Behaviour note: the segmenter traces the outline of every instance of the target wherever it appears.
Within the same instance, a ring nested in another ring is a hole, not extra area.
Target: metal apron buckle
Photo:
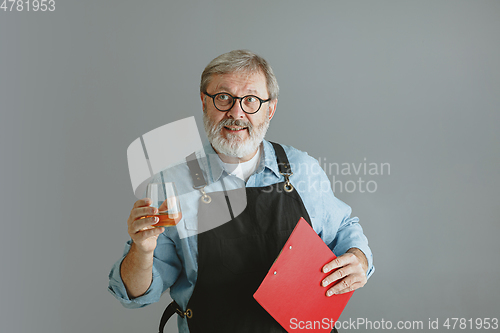
[[[285,178],[284,190],[287,192],[289,192],[293,191],[294,188],[292,184],[290,183],[289,178],[292,174],[293,176],[293,172],[288,173],[284,173],[280,172]]]
[[[209,204],[212,200],[210,196],[206,193],[204,189],[207,186],[205,185],[201,187],[197,187],[193,186],[194,189],[198,189],[202,194],[201,200],[206,204]]]
[[[184,312],[183,312],[178,308],[176,308],[176,311],[181,318],[187,317],[188,318],[192,318],[193,314],[192,310],[190,309],[188,309]]]

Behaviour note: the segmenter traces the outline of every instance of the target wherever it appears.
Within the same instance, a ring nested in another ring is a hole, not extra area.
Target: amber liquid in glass
[[[144,217],[144,218],[153,217],[157,217],[159,218],[159,222],[151,226],[154,227],[167,227],[174,226],[180,221],[182,217],[182,212],[170,213],[167,211],[164,212],[160,212],[156,215],[149,215]]]

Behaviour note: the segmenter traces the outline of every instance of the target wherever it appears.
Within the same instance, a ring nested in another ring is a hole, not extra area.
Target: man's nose
[[[246,113],[242,110],[240,102],[241,101],[240,99],[236,99],[234,104],[232,108],[228,111],[227,110],[227,115],[228,117],[232,117],[234,119],[241,119],[245,117]]]

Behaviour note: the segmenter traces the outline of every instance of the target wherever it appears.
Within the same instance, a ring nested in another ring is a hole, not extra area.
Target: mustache
[[[238,119],[238,120],[227,118],[229,119],[224,119],[220,121],[217,125],[217,131],[221,131],[223,127],[228,126],[233,126],[244,127],[248,128],[249,132],[251,133],[253,129],[253,125],[250,122]]]

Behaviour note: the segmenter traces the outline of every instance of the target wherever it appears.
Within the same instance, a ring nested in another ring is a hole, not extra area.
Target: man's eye
[[[227,101],[231,99],[231,97],[227,94],[220,94],[219,96],[218,94],[218,99],[222,101]]]
[[[257,102],[257,98],[253,96],[249,96],[246,98],[246,102],[249,103],[253,103]]]

